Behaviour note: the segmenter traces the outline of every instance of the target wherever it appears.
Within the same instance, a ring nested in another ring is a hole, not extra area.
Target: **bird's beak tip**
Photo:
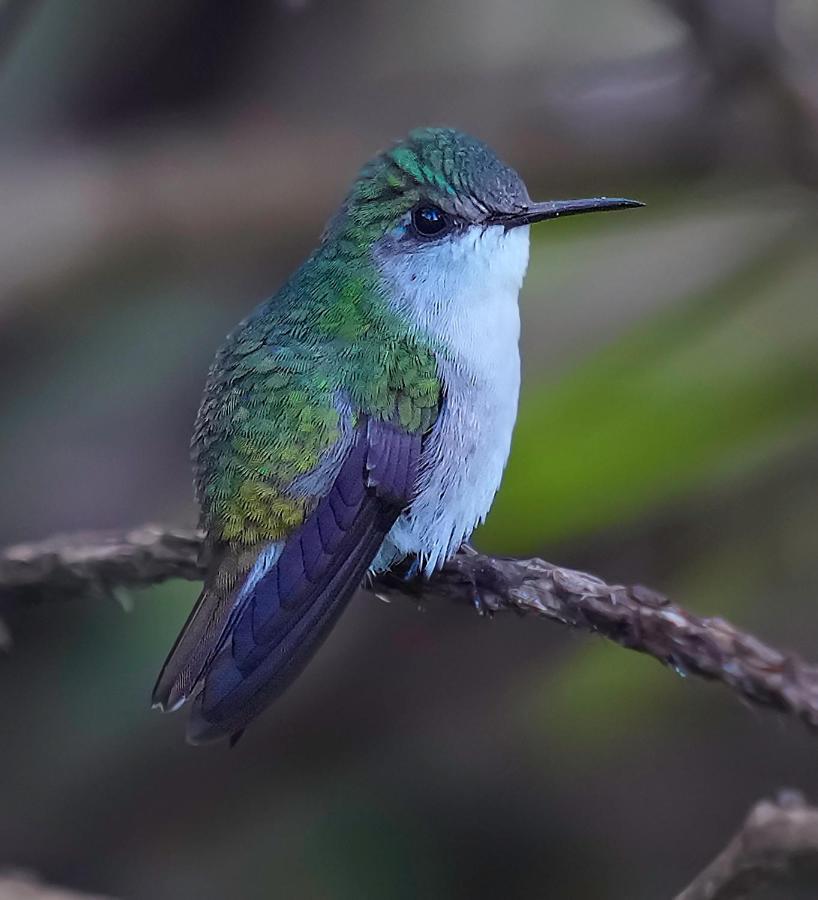
[[[626,198],[600,197],[567,200],[557,200],[534,203],[519,212],[503,216],[501,221],[507,228],[532,224],[550,219],[593,212],[615,211],[623,209],[645,207],[644,202]]]

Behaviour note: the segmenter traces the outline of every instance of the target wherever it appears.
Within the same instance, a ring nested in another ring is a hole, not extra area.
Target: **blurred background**
[[[19,542],[67,530],[195,521],[188,460],[188,438],[210,358],[229,328],[280,284],[311,248],[361,162],[417,124],[456,125],[488,141],[541,199],[606,194],[640,197],[649,207],[636,214],[574,218],[536,228],[522,302],[524,389],[513,451],[502,491],[476,543],[489,552],[538,555],[615,580],[650,584],[700,613],[725,615],[772,641],[818,659],[818,9],[813,0],[550,0],[342,0],[146,0],[0,1],[0,509],[0,543]],[[716,853],[755,799],[789,785],[818,800],[818,751],[801,728],[746,708],[721,689],[677,677],[648,659],[528,617],[481,619],[464,608],[382,602],[360,594],[307,673],[235,748],[185,746],[182,720],[149,711],[152,681],[198,590],[176,581],[138,594],[0,609],[14,645],[0,657],[0,862],[76,890],[122,898],[629,898],[670,898]],[[791,888],[759,897],[810,897]]]

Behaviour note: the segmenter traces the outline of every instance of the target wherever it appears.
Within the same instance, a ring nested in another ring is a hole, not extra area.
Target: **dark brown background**
[[[818,15],[812,0],[612,0],[603,4],[530,0],[294,2],[193,0],[6,3],[0,6],[0,510],[0,541],[12,542],[72,529],[193,520],[187,439],[210,356],[228,328],[275,287],[310,249],[358,166],[373,151],[417,124],[453,124],[489,140],[541,198],[603,193],[643,198],[646,211],[551,223],[536,230],[522,303],[525,390],[506,484],[478,544],[491,551],[540,554],[615,579],[650,583],[698,611],[724,614],[778,643],[818,658],[818,215]],[[63,885],[125,898],[629,898],[671,897],[720,846],[754,800],[786,784],[818,797],[818,747],[797,727],[740,706],[723,691],[676,677],[652,662],[541,622],[503,615],[488,623],[460,607],[389,605],[360,596],[319,657],[294,688],[233,750],[184,746],[181,720],[148,711],[151,682],[197,589],[176,583],[112,601],[1,609],[15,645],[0,661],[0,863],[26,868]]]

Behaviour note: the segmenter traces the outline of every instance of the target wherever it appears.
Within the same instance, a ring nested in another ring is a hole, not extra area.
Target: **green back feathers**
[[[276,296],[263,305],[230,335],[213,364],[192,443],[203,524],[213,539],[249,545],[281,538],[298,526],[330,485],[321,483],[321,468],[343,436],[346,419],[363,415],[385,419],[415,433],[429,429],[436,418],[441,390],[432,346],[387,304],[370,249],[421,200],[452,208],[465,196],[480,208],[520,203],[521,180],[480,142],[448,128],[412,131],[407,140],[380,154],[362,170],[337,216],[329,223],[319,248]]]
[[[279,539],[299,525],[321,497],[321,484],[300,490],[298,481],[314,472],[342,435],[342,415],[366,415],[388,420],[412,431],[427,431],[436,417],[440,388],[433,354],[386,305],[369,259],[356,254],[341,258],[325,249],[318,252],[271,301],[261,307],[230,336],[214,362],[198,418],[193,445],[198,497],[202,507],[203,525],[215,539],[250,544]]]

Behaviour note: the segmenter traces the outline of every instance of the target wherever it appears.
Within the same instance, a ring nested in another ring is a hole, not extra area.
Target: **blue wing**
[[[356,437],[332,485],[303,524],[288,537],[279,553],[264,572],[241,594],[217,647],[198,679],[199,689],[193,705],[188,732],[191,741],[200,742],[238,733],[295,679],[323,641],[360,583],[388,531],[410,501],[416,480],[422,436],[384,422],[364,419],[358,426]]]

